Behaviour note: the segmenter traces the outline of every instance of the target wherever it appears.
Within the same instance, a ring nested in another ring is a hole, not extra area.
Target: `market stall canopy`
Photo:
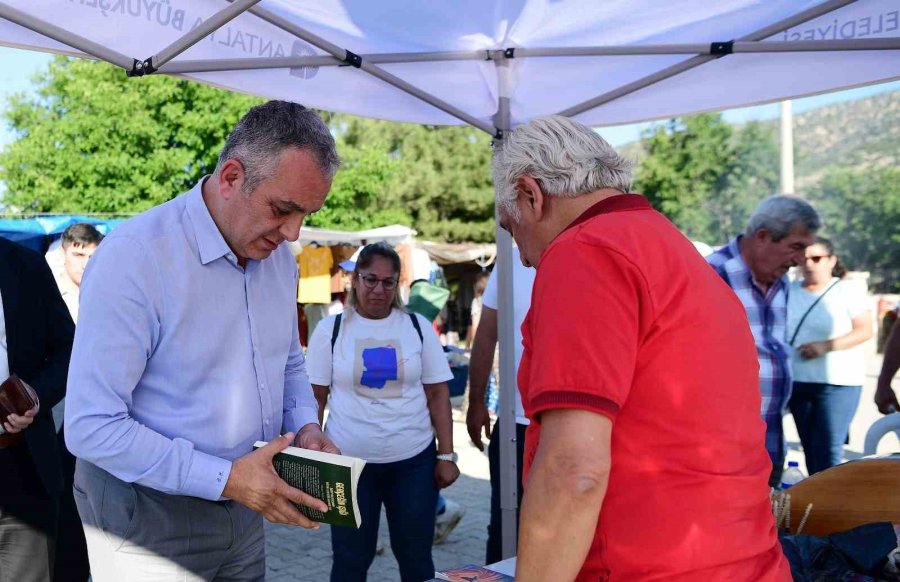
[[[773,101],[900,78],[898,0],[692,0],[599,2],[586,0],[465,0],[425,2],[418,0],[324,0],[312,2],[289,0],[6,0],[0,2],[0,44],[105,59],[138,76],[152,72],[178,74],[236,91],[295,101],[317,108],[378,118],[429,124],[470,124],[492,133],[546,114],[561,113],[593,126],[618,124]]]
[[[0,236],[39,252],[45,252],[52,241],[60,237],[66,228],[74,224],[81,223],[93,224],[102,234],[106,235],[123,221],[119,219],[104,220],[89,217],[66,215],[58,215],[54,216],[44,216],[26,219],[0,219]]]
[[[393,246],[409,242],[416,233],[414,229],[400,225],[390,225],[378,228],[356,231],[347,231],[327,229],[304,226],[300,232],[299,239],[293,244],[306,245],[314,243],[323,246],[333,246],[344,244],[355,246],[377,242],[386,242]]]
[[[495,262],[498,247],[493,243],[440,243],[428,241],[416,241],[415,245],[427,252],[430,258],[440,265],[468,263],[474,263],[482,267],[487,267]]]

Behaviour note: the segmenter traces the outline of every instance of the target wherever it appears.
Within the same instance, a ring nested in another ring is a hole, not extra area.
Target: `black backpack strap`
[[[339,334],[341,321],[342,317],[342,313],[338,313],[335,320],[331,338],[331,348],[333,354],[334,348]]]
[[[824,297],[827,293],[833,289],[840,281],[840,280],[834,282],[813,302],[800,319],[788,344],[793,347],[794,343],[802,325],[809,314]]]
[[[421,342],[424,343],[424,337],[418,320],[415,313],[409,312],[408,314],[417,333],[419,337]]]

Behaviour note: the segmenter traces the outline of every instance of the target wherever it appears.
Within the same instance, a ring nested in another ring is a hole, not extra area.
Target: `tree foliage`
[[[412,226],[425,238],[448,241],[488,241],[494,238],[493,193],[490,170],[490,137],[472,128],[426,126],[379,121],[344,115],[335,115],[329,120],[338,141],[339,150],[346,161],[346,169],[341,169],[325,208],[342,206],[345,196],[340,182],[342,173],[357,171],[363,162],[385,169],[374,181],[367,173],[360,173],[359,178],[371,180],[357,185],[372,188],[367,196],[369,212],[376,216],[390,216],[392,221]]]
[[[900,205],[900,192],[896,186],[900,181],[900,169],[893,167],[871,168],[864,172],[847,168],[835,168],[827,171],[821,182],[809,188],[807,194],[821,213],[824,227],[823,232],[832,239],[841,258],[850,268],[873,271],[872,284],[884,290],[900,290]]]
[[[778,146],[773,130],[759,123],[752,122],[740,128],[729,125],[717,114],[700,114],[653,127],[645,134],[644,145],[646,156],[636,172],[635,188],[646,195],[653,205],[665,214],[691,238],[720,245],[741,231],[752,209],[762,198],[775,192],[778,180]]]
[[[100,212],[127,213],[140,212],[165,201],[190,188],[201,177],[214,169],[217,156],[232,125],[257,99],[166,76],[128,79],[122,71],[106,64],[58,57],[36,78],[36,94],[32,99],[21,95],[13,96],[6,118],[18,138],[0,154],[0,179],[6,182],[5,205],[31,212]]]
[[[249,107],[262,101],[189,81],[162,76],[128,79],[120,70],[105,64],[59,57],[37,78],[34,97],[15,95],[5,116],[18,139],[0,153],[0,178],[7,184],[3,204],[26,212],[103,212],[127,214],[140,212],[180,194],[214,169],[218,153],[231,127]],[[417,229],[423,237],[447,241],[492,240],[494,231],[493,196],[490,180],[490,138],[473,129],[424,126],[386,122],[323,113],[336,137],[345,164],[336,177],[325,207],[309,219],[309,225],[343,229],[365,229],[399,222]]]

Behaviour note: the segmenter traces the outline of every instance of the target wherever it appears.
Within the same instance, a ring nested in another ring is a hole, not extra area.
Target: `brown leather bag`
[[[21,415],[38,405],[37,397],[22,381],[17,375],[13,374],[0,385],[0,423],[6,423],[10,414]],[[5,448],[20,443],[24,438],[24,432],[17,433],[5,433],[0,436],[0,448]]]

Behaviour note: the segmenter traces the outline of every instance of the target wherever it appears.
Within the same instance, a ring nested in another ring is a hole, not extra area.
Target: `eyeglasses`
[[[380,279],[373,275],[364,275],[360,273],[358,277],[368,289],[373,290],[378,286],[379,282],[385,291],[390,291],[396,288],[398,281],[397,279],[391,278]]]
[[[805,257],[805,261],[810,261],[810,259],[813,263],[817,264],[823,259],[830,257],[832,255],[818,255],[816,256],[809,256]]]

